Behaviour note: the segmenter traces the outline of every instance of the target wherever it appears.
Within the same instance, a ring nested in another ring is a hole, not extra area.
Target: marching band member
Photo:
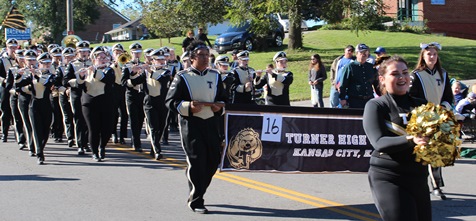
[[[18,70],[14,77],[15,81],[14,85],[15,89],[18,94],[18,106],[23,123],[24,131],[26,136],[27,144],[29,150],[29,154],[31,157],[36,156],[36,149],[33,137],[32,125],[31,123],[29,111],[32,97],[32,93],[31,90],[28,90],[28,87],[23,87],[30,84],[31,78],[31,72],[36,70],[37,66],[37,55],[36,50],[27,50],[23,53],[25,61],[25,67]]]
[[[59,99],[59,92],[56,86],[55,88],[52,92],[50,97],[51,103],[51,105],[53,109],[53,121],[51,130],[52,134],[55,139],[55,142],[62,142],[63,140],[62,139],[64,131],[63,118],[60,106]],[[55,47],[48,50],[52,58],[52,63],[51,68],[54,69],[50,72],[55,74],[56,78],[57,76],[57,72],[55,71],[59,68],[62,58],[62,51],[60,47]],[[55,85],[57,84],[57,80],[55,79]]]
[[[234,81],[233,77],[233,73],[228,70],[229,66],[229,59],[226,55],[221,55],[217,57],[215,61],[215,65],[219,71],[221,76],[222,80],[224,86],[227,99],[227,103],[231,101],[231,88]]]
[[[222,82],[219,74],[216,70],[208,69],[209,55],[209,50],[203,42],[195,40],[188,47],[192,64],[190,68],[180,72],[176,75],[167,94],[166,105],[169,109],[179,114],[180,118],[179,122],[182,145],[186,155],[188,165],[186,172],[189,183],[190,191],[188,202],[188,206],[193,212],[204,214],[208,212],[204,205],[204,201],[203,197],[219,164],[220,158],[220,145],[222,141],[219,134],[219,117],[222,112],[222,108],[213,102],[225,101],[225,96]],[[209,102],[210,105],[199,104],[198,102]]]
[[[125,144],[125,139],[127,136],[127,126],[129,117],[127,111],[125,99],[126,87],[122,85],[121,81],[123,64],[117,59],[124,53],[124,49],[122,45],[118,43],[112,46],[112,52],[114,63],[110,66],[114,69],[115,75],[115,83],[113,89],[113,113],[112,134],[113,142],[116,143]],[[121,120],[120,122],[119,135],[118,137],[117,133],[117,125],[119,116]]]
[[[109,67],[108,60],[106,52],[102,46],[97,46],[92,50],[91,55],[94,65],[89,67],[80,69],[78,75],[77,82],[80,88],[84,90],[81,100],[82,104],[82,109],[88,130],[89,142],[90,143],[93,155],[93,159],[98,162],[105,158],[105,148],[111,135],[111,127],[113,115],[111,115],[112,109],[112,102],[113,92],[112,88],[114,83],[115,77],[114,70]]]
[[[76,43],[76,47],[77,59],[71,62],[66,70],[65,75],[63,80],[63,84],[67,89],[66,94],[70,96],[71,109],[72,109],[75,129],[74,130],[75,134],[76,144],[78,148],[78,155],[84,155],[85,151],[90,151],[88,146],[87,135],[87,129],[83,115],[82,110],[81,100],[82,94],[82,90],[77,83],[78,75],[79,74],[75,72],[83,68],[91,66],[93,64],[89,58],[90,50],[90,45],[88,41],[81,41]]]
[[[261,76],[261,72],[257,72],[257,76],[258,76],[255,80],[255,87],[259,89],[266,85],[268,91],[266,99],[266,105],[283,105],[290,106],[289,93],[289,87],[293,81],[293,76],[292,72],[286,71],[287,65],[287,60],[286,53],[282,51],[276,53],[273,59],[276,63],[276,67],[271,73],[267,73],[263,76]]]
[[[245,50],[237,54],[239,66],[232,70],[233,73],[234,81],[232,88],[233,94],[233,98],[232,103],[256,104],[253,98],[252,94],[254,90],[253,80],[255,76],[255,70],[248,66],[249,58],[249,52]]]
[[[63,81],[67,67],[74,58],[74,54],[75,52],[73,48],[68,47],[61,51],[62,59],[58,66],[56,70],[56,76],[55,85],[58,89],[59,95],[59,104],[63,119],[64,128],[66,133],[66,137],[68,141],[68,147],[73,147],[75,143],[74,139],[75,137],[73,118],[73,114],[69,98],[66,92],[67,88],[63,85]]]
[[[153,64],[147,74],[144,90],[146,95],[144,101],[144,108],[147,120],[148,127],[150,128],[151,142],[151,153],[155,158],[156,160],[160,160],[163,156],[161,153],[160,139],[163,133],[167,116],[167,110],[165,104],[165,97],[168,90],[167,85],[170,80],[170,70],[166,69],[165,68],[166,61],[164,55],[164,50],[158,49],[150,53]]]
[[[177,132],[178,130],[178,121],[177,123],[178,116],[177,114],[169,110],[167,116],[166,123],[164,131],[162,138],[162,144],[164,145],[168,145],[169,129],[169,127],[171,132]],[[164,51],[164,55],[166,62],[166,69],[170,70],[170,82],[171,82],[176,73],[179,71],[180,66],[176,63],[170,63],[170,59],[175,60],[175,58],[171,58],[171,49],[167,47],[163,47],[160,49]]]
[[[123,86],[127,88],[126,94],[126,98],[127,108],[130,119],[131,128],[132,132],[132,142],[134,149],[138,152],[142,152],[141,142],[140,137],[145,116],[143,107],[144,93],[141,85],[145,82],[145,78],[144,63],[139,61],[142,53],[142,45],[136,42],[130,45],[129,48],[132,54],[132,61],[125,65],[122,71],[122,76],[121,81]]]
[[[10,94],[6,89],[5,91],[7,73],[11,67],[17,66],[15,59],[15,51],[18,47],[18,41],[13,38],[6,40],[6,53],[4,53],[0,60],[0,102],[1,118],[2,132],[3,136],[2,137],[2,142],[7,142],[8,134],[8,130],[11,124],[12,117],[11,113],[10,100]]]
[[[14,122],[14,128],[16,140],[22,151],[26,146],[25,144],[26,140],[25,134],[23,128],[23,121],[19,110],[18,101],[18,96],[15,90],[14,83],[14,77],[17,73],[19,69],[23,68],[25,64],[23,54],[24,50],[20,49],[16,49],[15,54],[16,66],[10,68],[7,75],[6,80],[5,91],[9,91],[10,95],[10,104],[11,112]]]
[[[143,51],[144,57],[144,63],[149,64],[147,65],[152,65],[152,59],[150,53],[155,50],[152,48],[148,48]]]
[[[191,65],[190,56],[189,58],[189,53],[190,52],[186,51],[181,55],[181,59],[183,66],[183,70],[188,69]]]
[[[51,62],[51,57],[49,53],[45,52],[38,56],[37,60],[39,64],[39,68],[36,70],[32,70],[26,79],[27,85],[23,86],[21,90],[25,92],[32,92],[32,99],[30,104],[29,115],[32,127],[32,133],[36,151],[37,158],[40,165],[44,164],[45,157],[44,154],[44,148],[49,137],[50,127],[52,120],[52,109],[49,97],[50,96],[55,76],[50,72]]]

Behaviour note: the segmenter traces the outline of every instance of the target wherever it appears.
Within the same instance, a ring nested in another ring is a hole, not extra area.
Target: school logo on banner
[[[228,148],[227,157],[229,161],[231,166],[236,169],[249,169],[251,164],[262,156],[262,151],[263,147],[258,133],[251,128],[245,128],[238,132],[237,135],[232,138]]]

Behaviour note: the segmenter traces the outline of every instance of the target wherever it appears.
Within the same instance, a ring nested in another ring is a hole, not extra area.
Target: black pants
[[[144,108],[147,119],[147,123],[150,130],[151,140],[151,144],[152,144],[151,148],[153,153],[160,153],[161,151],[160,140],[163,134],[167,117],[167,109],[165,106],[165,95],[161,96],[153,97],[146,94],[144,101]]]
[[[177,129],[178,127],[178,114],[172,111],[168,110],[167,111],[168,113],[166,119],[166,123],[164,128],[164,132],[162,138],[164,141],[168,141],[169,133],[169,127],[172,128]]]
[[[12,114],[13,117],[15,130],[16,140],[18,144],[25,144],[26,140],[26,137],[23,128],[23,121],[20,112],[18,104],[18,95],[11,95],[10,98],[10,103]]]
[[[140,137],[144,121],[145,116],[143,107],[144,97],[144,92],[139,92],[133,89],[126,91],[126,98],[127,108],[130,120],[131,127],[132,133],[132,143],[135,149],[141,148],[141,142]]]
[[[18,103],[19,111],[21,115],[24,129],[24,133],[26,136],[27,141],[27,145],[29,149],[29,151],[34,153],[36,152],[35,143],[34,145],[32,126],[31,121],[29,115],[30,105],[31,99],[31,95],[25,94],[20,94],[18,97]]]
[[[194,117],[185,119],[181,117],[179,121],[182,143],[187,159],[188,165],[186,170],[186,174],[189,182],[190,193],[188,201],[188,205],[191,209],[203,207],[204,205],[204,201],[203,197],[212,180],[212,178],[216,171],[220,161],[220,147],[221,141],[219,136],[218,125],[219,121],[218,117],[213,117],[206,120]]]
[[[442,175],[442,168],[440,167],[434,168],[429,165],[429,174],[433,189],[439,189],[440,187],[444,187],[444,183]]]
[[[74,126],[74,130],[75,134],[76,144],[78,148],[86,148],[88,144],[87,137],[87,129],[82,111],[81,99],[82,91],[79,89],[71,89],[70,100],[71,107],[73,115]]]
[[[118,119],[120,116],[121,122],[120,120],[119,137],[122,138],[126,138],[127,136],[127,132],[128,116],[125,99],[125,87],[120,85],[115,84],[113,88],[113,114],[114,114],[112,126],[112,134],[114,134],[117,138],[117,127]]]
[[[64,131],[63,121],[63,117],[61,111],[59,100],[59,96],[57,97],[50,96],[50,100],[53,112],[53,119],[51,131],[53,135],[54,138],[58,139],[62,138]]]
[[[112,95],[105,94],[94,97],[86,93],[83,93],[82,98],[82,109],[88,130],[89,141],[93,154],[99,154],[99,146],[102,150],[106,146],[111,136],[111,127],[113,115],[112,114]]]
[[[38,99],[32,98],[30,105],[29,115],[32,126],[32,131],[33,139],[35,144],[37,157],[44,156],[43,151],[45,147],[49,137],[50,128],[52,123],[52,109],[49,97]]]
[[[408,221],[431,221],[432,217],[431,204],[426,175],[417,176],[403,175],[371,166],[368,172],[368,176],[373,197],[377,208],[381,216],[384,221],[399,221],[403,220]]]
[[[0,86],[0,94],[1,100],[0,100],[1,120],[2,132],[3,136],[2,139],[6,140],[8,136],[8,132],[9,128],[12,123],[12,113],[10,105],[10,93],[2,86]]]
[[[68,141],[70,140],[74,140],[74,130],[73,115],[71,107],[68,96],[66,95],[60,94],[59,97],[59,102],[63,119],[64,128],[66,133],[66,137]]]

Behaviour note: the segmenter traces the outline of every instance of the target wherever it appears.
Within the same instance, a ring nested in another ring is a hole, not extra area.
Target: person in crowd
[[[466,117],[470,117],[472,113],[473,114],[476,114],[474,111],[474,110],[476,107],[476,93],[470,92],[466,97],[458,102],[455,108],[456,111]]]
[[[18,66],[15,57],[15,52],[18,48],[18,42],[15,38],[11,38],[6,41],[6,51],[0,59],[0,104],[2,133],[2,142],[7,142],[8,138],[8,132],[9,128],[12,123],[12,113],[10,105],[10,94],[6,87],[6,80],[8,72],[11,67]]]
[[[113,88],[115,80],[115,74],[113,69],[109,67],[106,51],[102,46],[96,46],[91,52],[91,60],[94,62],[92,66],[78,70],[78,78],[77,80],[80,88],[82,88],[84,92],[81,99],[82,103],[82,109],[88,130],[89,143],[90,143],[92,151],[92,159],[98,162],[105,158],[106,155],[105,148],[111,136],[111,127],[113,119],[112,111],[113,95]]]
[[[18,106],[23,123],[24,131],[27,140],[27,144],[29,151],[29,155],[32,157],[36,156],[36,149],[35,144],[33,138],[33,134],[31,121],[29,116],[30,104],[32,96],[31,90],[28,90],[28,87],[22,87],[29,84],[31,79],[31,73],[37,69],[37,55],[36,50],[29,50],[24,51],[23,55],[25,59],[25,67],[18,70],[18,72],[14,76],[15,80],[14,87],[17,94],[18,92]]]
[[[416,67],[412,74],[413,81],[409,91],[412,96],[424,99],[435,104],[442,104],[451,107],[454,99],[450,83],[450,79],[447,72],[442,68],[438,53],[441,49],[441,45],[435,42],[427,44],[422,43],[420,46],[421,50]],[[444,200],[446,196],[441,189],[444,185],[442,174],[441,167],[433,168],[429,164],[430,178],[433,189],[432,194]]]
[[[204,42],[207,43],[210,48],[212,48],[212,46],[207,36],[204,32],[203,28],[199,27],[201,28],[198,28],[198,32],[196,36],[195,35],[195,40],[199,40]]]
[[[230,70],[234,70],[233,69],[239,66],[238,58],[237,54],[238,56],[239,51],[238,49],[234,49],[231,54],[232,56],[232,61],[230,63]]]
[[[259,89],[266,85],[267,86],[266,105],[283,105],[290,106],[289,93],[289,88],[293,81],[293,73],[286,70],[287,66],[287,56],[285,52],[281,51],[276,53],[272,60],[276,63],[276,68],[270,72],[265,73],[262,77],[262,72],[256,72],[257,77],[254,80],[255,88]]]
[[[381,57],[382,56],[386,56],[387,54],[386,49],[383,47],[379,46],[379,48],[378,46],[374,52],[377,58]]]
[[[39,63],[38,69],[29,71],[29,76],[23,79],[25,83],[20,83],[21,90],[27,93],[30,92],[32,95],[32,99],[29,108],[29,115],[32,128],[32,133],[34,144],[36,148],[37,161],[39,165],[44,164],[45,158],[44,153],[44,149],[47,143],[49,136],[50,128],[52,121],[52,109],[50,99],[51,90],[54,85],[54,80],[55,76],[51,71],[51,56],[48,52],[44,52],[37,57],[38,65]]]
[[[212,52],[210,55],[209,61],[210,59],[209,67],[213,69],[214,69],[218,68],[215,66],[215,60],[216,58],[214,54]]]
[[[166,68],[166,59],[164,55],[166,53],[161,49],[151,51],[151,56],[153,64],[147,71],[146,77],[146,81],[144,84],[145,97],[144,102],[144,108],[147,120],[148,127],[150,128],[151,146],[151,155],[157,160],[163,159],[162,148],[161,150],[160,140],[163,134],[168,113],[165,103],[165,97],[168,90],[167,86],[170,81],[170,77],[171,73],[169,69]]]
[[[73,147],[75,144],[74,138],[75,134],[74,130],[73,115],[70,102],[69,97],[66,93],[67,88],[63,84],[63,80],[65,75],[66,69],[74,58],[75,52],[74,48],[68,47],[61,51],[62,58],[56,70],[55,77],[56,75],[55,82],[55,86],[59,93],[59,105],[62,115],[64,127],[66,134],[67,141],[68,147]]]
[[[187,33],[187,35],[185,39],[183,40],[182,45],[182,52],[183,54],[186,50],[186,49],[190,43],[194,40],[194,34],[193,30],[189,30]]]
[[[311,56],[311,61],[309,66],[308,81],[309,84],[311,88],[311,102],[314,108],[315,107],[319,107],[323,108],[324,107],[323,96],[323,91],[324,83],[323,83],[327,78],[326,69],[323,63],[319,54],[315,54]]]
[[[249,60],[249,52],[245,50],[241,52],[237,55],[239,63],[239,66],[232,70],[234,80],[232,88],[233,92],[233,96],[232,103],[255,104],[254,97],[253,93],[255,88],[254,87],[253,82],[256,74],[254,69],[248,66]]]
[[[348,45],[344,50],[344,55],[342,55],[336,58],[333,62],[331,66],[331,70],[330,79],[331,83],[329,101],[330,99],[330,105],[332,108],[336,108],[341,107],[340,105],[339,94],[339,88],[341,83],[340,80],[343,67],[349,63],[353,62],[356,59],[353,55],[355,50],[354,46],[350,45]]]
[[[5,93],[7,90],[10,95],[10,107],[13,120],[13,125],[17,144],[21,147],[18,149],[23,150],[26,146],[26,138],[25,133],[23,127],[23,121],[20,112],[18,102],[18,95],[15,90],[14,84],[15,82],[14,78],[18,71],[20,69],[25,67],[25,62],[23,54],[24,50],[22,49],[16,49],[15,52],[15,57],[16,65],[10,68],[7,74],[5,82]]]
[[[51,133],[54,139],[54,141],[59,143],[63,142],[64,127],[63,122],[63,118],[60,106],[59,97],[59,92],[56,86],[52,91],[50,97],[51,105],[53,109],[53,121],[51,129]],[[55,74],[55,78],[56,80],[57,74],[56,70],[59,68],[62,58],[62,49],[58,46],[50,49],[49,52],[52,58],[51,72]],[[55,80],[55,85],[59,81]]]
[[[125,144],[125,139],[127,136],[127,126],[129,117],[127,111],[125,97],[126,91],[126,87],[122,85],[121,81],[122,75],[122,69],[125,63],[120,63],[123,61],[119,61],[118,58],[125,53],[123,46],[119,43],[112,46],[112,53],[113,61],[110,67],[114,69],[115,77],[115,83],[113,87],[113,114],[112,133],[112,137],[113,143]],[[118,136],[117,125],[120,117],[119,132]]]
[[[190,193],[188,201],[188,207],[196,213],[204,214],[208,212],[204,203],[204,195],[207,189],[210,184],[220,162],[220,146],[222,142],[219,131],[219,121],[223,108],[215,102],[224,102],[226,99],[222,82],[218,71],[208,68],[209,60],[209,50],[205,44],[201,41],[193,41],[187,49],[190,53],[190,57],[192,66],[176,75],[167,94],[166,103],[166,107],[179,114],[180,131],[182,142],[182,146],[185,152],[188,165],[186,171],[190,189]]]
[[[221,55],[217,57],[215,61],[215,65],[220,73],[225,91],[227,99],[228,104],[231,100],[231,89],[233,82],[234,81],[232,72],[229,71],[229,58],[225,55]]]
[[[406,61],[397,56],[393,56],[382,63],[378,72],[378,79],[382,86],[382,96],[371,100],[365,104],[363,119],[364,130],[374,150],[370,159],[370,165],[368,176],[371,190],[375,204],[383,220],[411,220],[428,221],[432,220],[431,202],[428,194],[429,190],[427,182],[428,169],[421,162],[416,162],[413,150],[416,144],[424,145],[429,141],[429,137],[420,137],[408,136],[405,132],[407,120],[412,109],[426,103],[424,99],[416,98],[409,95],[408,90],[411,84],[411,80]],[[406,112],[407,116],[402,117],[402,113]]]
[[[152,60],[150,54],[153,50],[154,52],[154,48],[148,48],[143,51],[144,57],[144,63],[150,65],[152,64]]]
[[[181,59],[183,66],[183,70],[188,69],[191,65],[191,63],[189,53],[187,50],[186,52],[185,52],[181,55]]]
[[[462,83],[459,81],[452,79],[454,80],[451,84],[452,91],[454,96],[454,103],[451,105],[455,106],[457,105],[459,101],[465,98],[468,93],[467,90],[467,86]]]
[[[63,80],[63,86],[67,88],[65,92],[67,96],[68,95],[70,99],[71,108],[73,113],[75,140],[78,149],[77,150],[78,155],[83,155],[87,152],[91,151],[88,145],[87,128],[82,111],[81,99],[83,91],[79,86],[77,81],[78,77],[78,73],[75,72],[82,68],[86,68],[92,66],[92,62],[90,59],[90,43],[87,41],[80,41],[76,43],[76,59],[72,61],[69,64],[65,72]]]
[[[142,147],[140,137],[144,121],[145,114],[143,107],[144,96],[143,85],[146,79],[145,70],[147,69],[147,65],[140,61],[140,58],[142,54],[142,45],[136,42],[130,45],[129,48],[132,54],[132,61],[126,64],[122,71],[122,76],[121,81],[123,86],[127,87],[126,96],[126,100],[127,108],[129,115],[132,133],[132,143],[135,151],[142,152]]]
[[[374,90],[378,85],[376,75],[376,71],[373,67],[373,65],[365,61],[369,55],[369,47],[364,44],[358,44],[356,47],[357,54],[356,56],[356,60],[346,65],[342,70],[341,80],[341,84],[339,90],[340,94],[339,95],[340,102],[342,107],[359,108],[363,109],[365,105],[370,99],[374,97]]]

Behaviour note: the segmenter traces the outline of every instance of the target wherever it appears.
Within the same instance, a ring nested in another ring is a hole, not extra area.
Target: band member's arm
[[[188,89],[183,79],[181,74],[177,74],[172,82],[166,97],[166,107],[170,110],[181,115],[182,116],[187,117],[192,115],[191,108],[191,98],[188,92]]]
[[[292,84],[293,80],[293,73],[291,72],[286,73],[281,75],[277,75],[276,80],[283,83],[284,85],[288,85]]]
[[[101,75],[100,81],[106,84],[113,84],[115,81],[115,73],[114,69],[108,67],[108,68],[103,69],[101,72],[102,76]]]

